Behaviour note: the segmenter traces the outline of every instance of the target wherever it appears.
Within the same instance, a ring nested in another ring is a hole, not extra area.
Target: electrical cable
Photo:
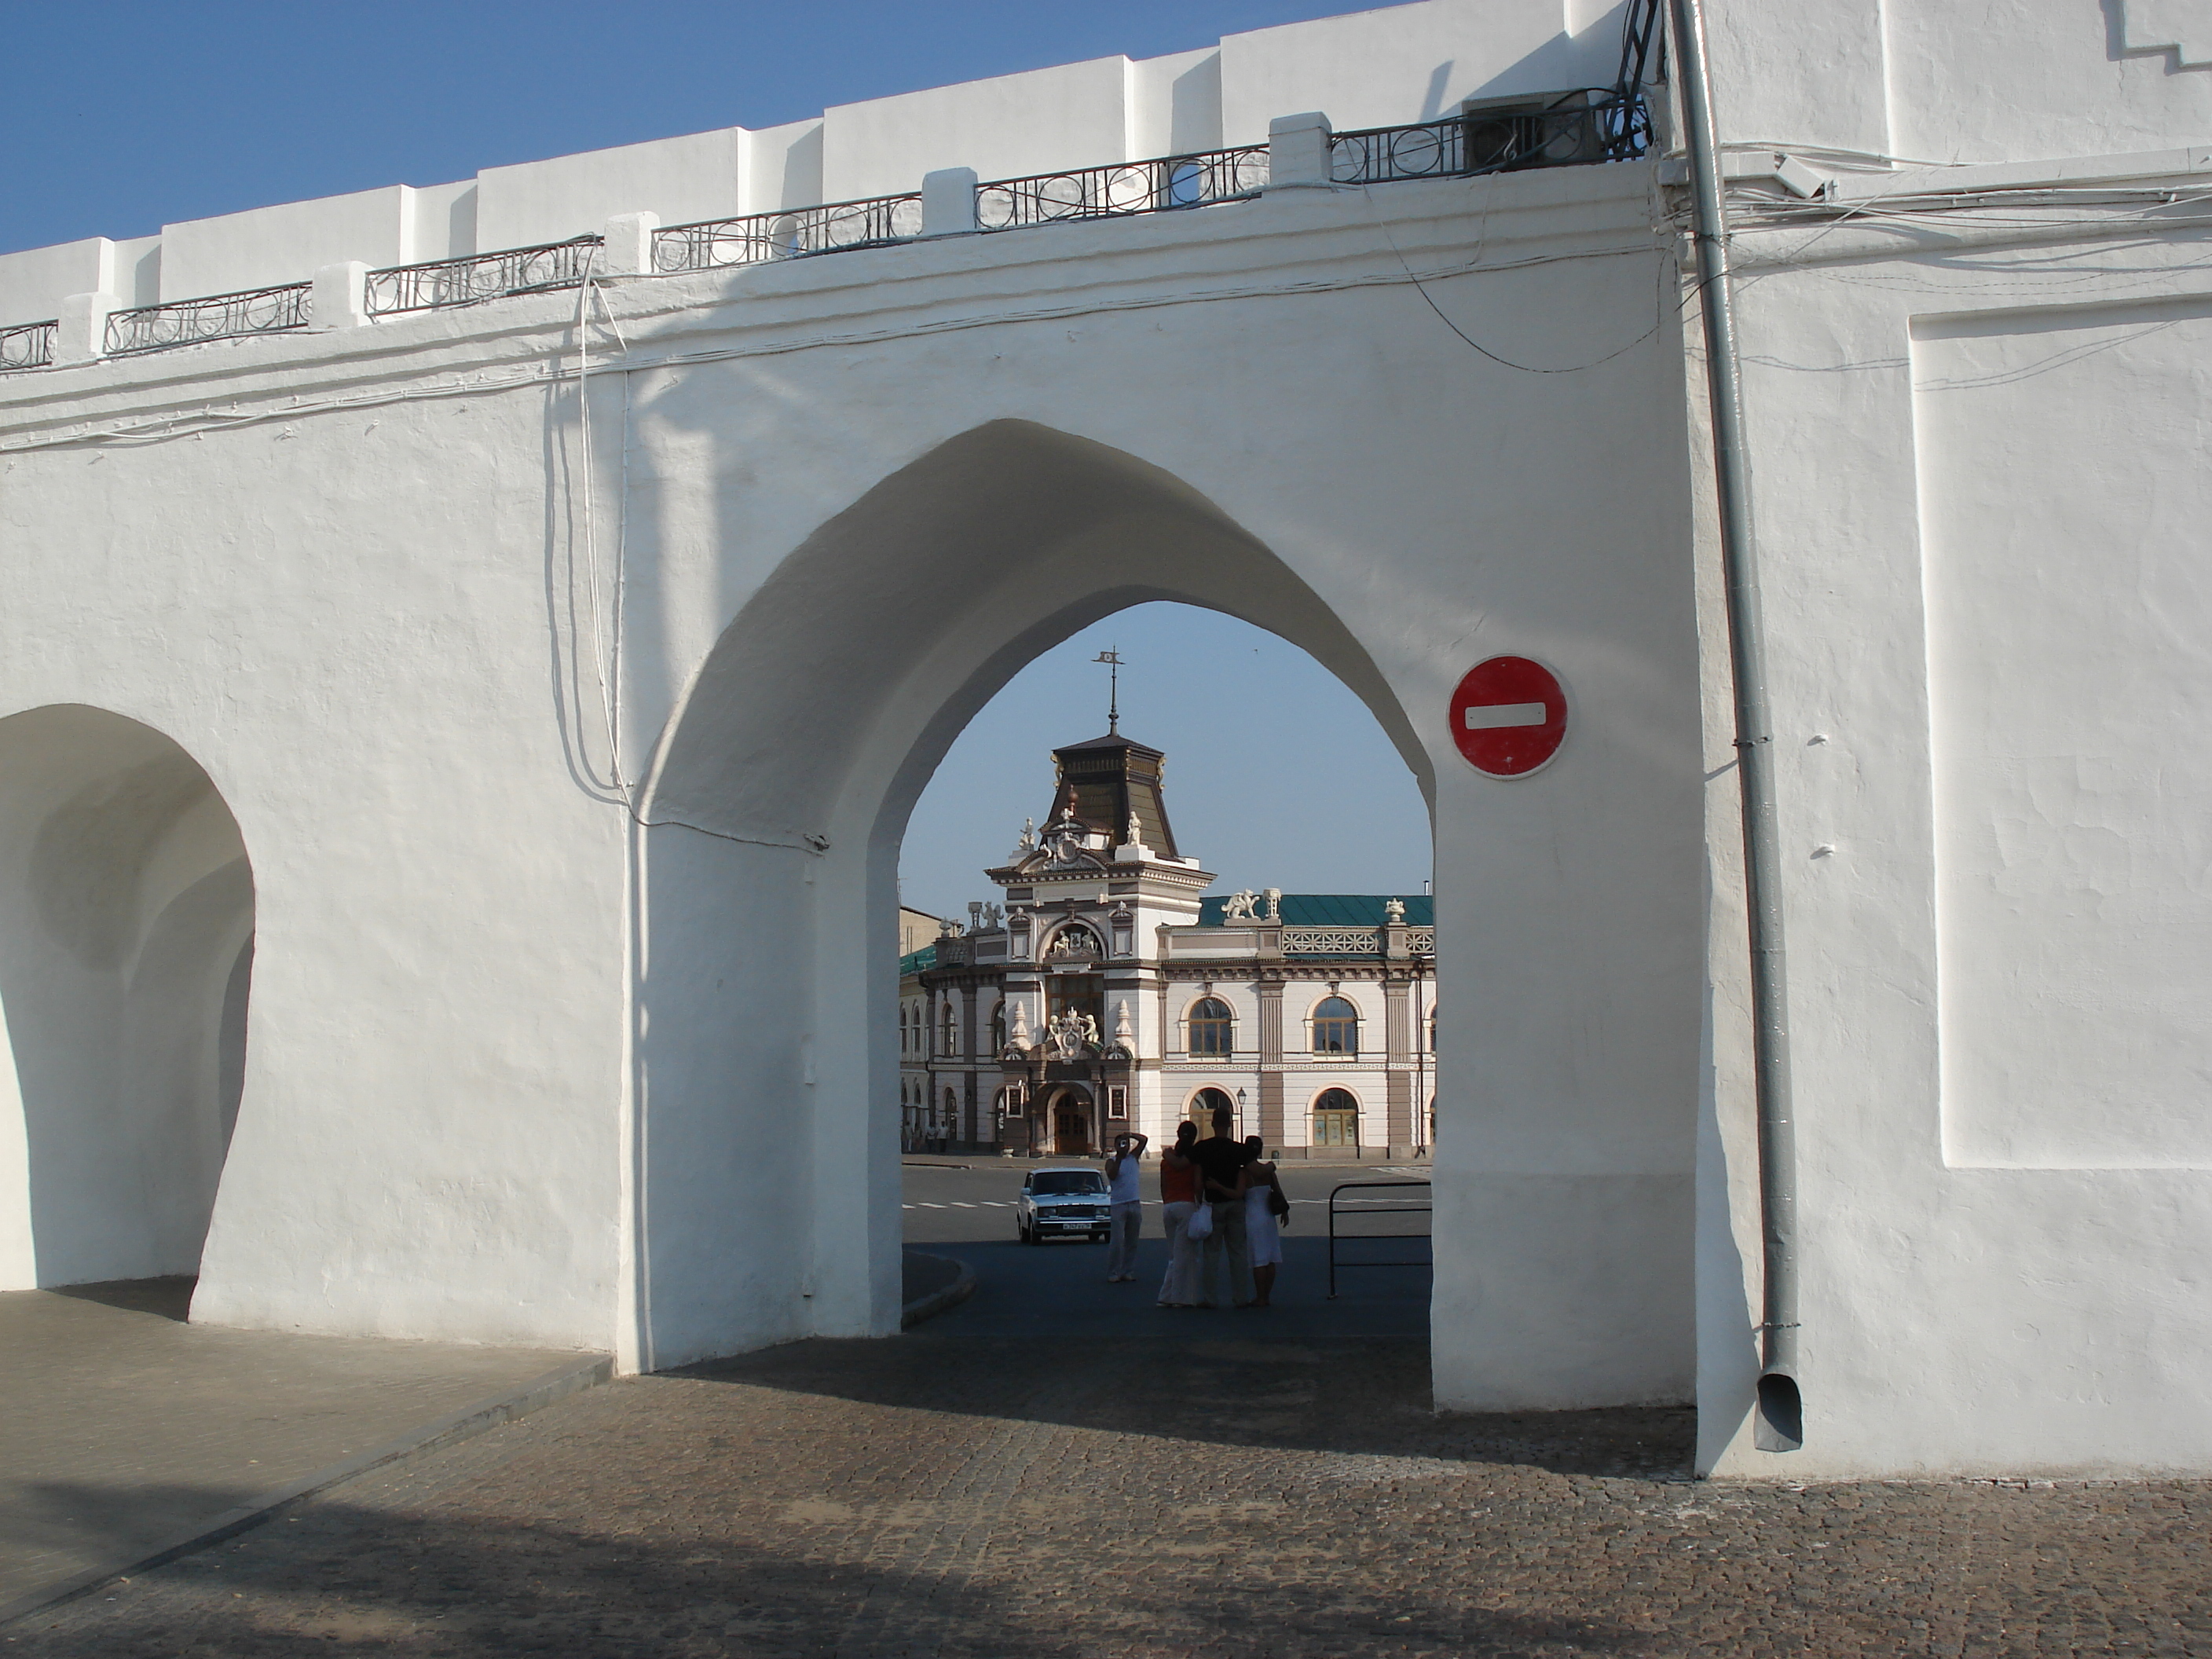
[[[1529,374],[1549,374],[1580,373],[1593,369],[1635,349],[1658,333],[1663,323],[1663,311],[1644,332],[1625,344],[1586,363],[1556,367],[1533,366],[1514,362],[1480,344],[1440,308],[1422,279],[1414,274],[1374,202],[1370,188],[1364,181],[1358,185],[1376,225],[1411,285],[1435,315],[1462,341],[1482,356],[1507,368]],[[1649,250],[1663,260],[1668,254],[1663,247]],[[1641,252],[1645,250],[1620,250],[1624,253]],[[1486,197],[1485,223],[1486,228],[1487,200]],[[1481,233],[1478,232],[1478,251]]]
[[[1193,293],[963,316],[912,325],[805,337],[756,346],[722,347],[629,359],[617,367],[623,373],[769,358],[819,349],[877,344],[989,327],[1050,322],[1252,299],[1290,298],[1607,258],[1644,256],[1649,246],[1595,249],[1413,272],[1407,270],[1197,291]],[[71,430],[18,441],[0,440],[0,455],[104,444],[123,447],[174,441],[216,432],[320,414],[352,412],[411,403],[542,387],[566,375],[556,359],[534,359],[520,371],[433,385],[414,384],[355,394],[222,413],[210,409],[192,416],[166,416],[137,425]]]

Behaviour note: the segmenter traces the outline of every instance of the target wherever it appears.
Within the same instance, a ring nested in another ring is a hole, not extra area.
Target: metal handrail
[[[310,319],[311,283],[300,283],[200,297],[113,312],[107,316],[102,344],[105,356],[120,356],[191,343],[306,328]]]
[[[1636,159],[1650,149],[1651,131],[1648,103],[1640,92],[1591,88],[1558,94],[1545,108],[1469,112],[1429,122],[1340,132],[1331,136],[1331,176],[1339,184],[1368,184],[1468,176],[1537,167]]]
[[[1073,219],[1128,216],[1157,212],[1181,210],[1256,197],[1268,182],[1269,149],[1263,143],[985,182],[975,187],[976,228],[989,233]]]
[[[1351,1236],[1354,1238],[1424,1239],[1432,1241],[1430,1258],[1416,1261],[1407,1260],[1338,1261],[1338,1194],[1354,1189],[1432,1188],[1433,1182],[1424,1180],[1340,1183],[1331,1190],[1328,1200],[1328,1300],[1337,1296],[1336,1276],[1339,1267],[1433,1267],[1433,1221],[1429,1233]],[[1433,1216],[1433,1201],[1425,1205],[1361,1205],[1357,1212],[1363,1215],[1417,1213]]]
[[[576,287],[583,282],[593,250],[603,244],[600,235],[590,234],[563,241],[376,270],[368,273],[364,287],[364,309],[371,317],[465,305],[522,294]]]
[[[51,319],[9,326],[0,330],[0,372],[10,372],[50,366],[53,362],[58,321]]]
[[[921,229],[921,201],[918,192],[812,206],[661,228],[653,233],[653,268],[659,275],[737,266],[900,243],[918,238]]]

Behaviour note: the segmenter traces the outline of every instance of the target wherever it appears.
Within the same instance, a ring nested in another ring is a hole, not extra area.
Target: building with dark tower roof
[[[1163,752],[1113,732],[1054,750],[1055,787],[1042,830],[1030,822],[1003,864],[985,872],[1000,892],[901,961],[902,1122],[905,1147],[1026,1156],[1098,1155],[1121,1129],[1140,1130],[1161,1143],[1185,1116],[1206,1124],[1218,1106],[1289,1158],[1402,1158],[1425,1155],[1433,1135],[1434,930],[1429,896],[1285,894],[1275,889],[1204,896],[1216,878],[1177,847],[1164,799]]]

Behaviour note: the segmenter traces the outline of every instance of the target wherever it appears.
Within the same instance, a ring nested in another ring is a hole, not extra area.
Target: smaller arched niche
[[[170,738],[139,723],[97,708],[63,704],[0,720],[0,1164],[19,1164],[21,1176],[0,1182],[0,1289],[196,1273],[243,1091],[254,918],[253,878],[238,824],[204,769]]]

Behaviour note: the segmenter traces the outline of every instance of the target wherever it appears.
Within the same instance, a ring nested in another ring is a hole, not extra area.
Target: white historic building
[[[2212,1471],[2212,669],[2203,388],[2212,378],[2212,34],[2177,1],[1723,0],[1656,40],[1650,0],[1422,0],[1136,62],[1115,57],[843,106],[768,131],[734,128],[0,257],[0,1285],[198,1272],[192,1317],[212,1324],[608,1348],[632,1371],[805,1335],[899,1328],[898,848],[912,804],[957,732],[1028,660],[1103,615],[1159,599],[1220,609],[1297,643],[1364,701],[1425,792],[1437,872],[1433,1387],[1446,1409],[1697,1401],[1700,1470],[1758,1476]],[[1204,935],[1190,872],[1111,823],[1039,847],[1138,874],[1024,877],[1025,1042],[1051,1037],[1054,931],[1080,920],[1098,953],[1100,1045],[1157,1043],[1160,1097],[1206,967],[1175,950],[1116,964],[1115,902]],[[1282,1136],[1304,1115],[1289,1055],[1324,980],[1284,979]],[[1545,677],[1536,702],[1458,696],[1502,659]],[[1550,758],[1514,772],[1480,762],[1540,715]]]
[[[1117,722],[1106,736],[1054,750],[1056,789],[1042,833],[1030,823],[1004,866],[989,871],[1003,902],[971,903],[966,927],[948,921],[940,939],[900,960],[901,1103],[903,1144],[910,1150],[993,1151],[1010,1155],[1098,1155],[1119,1130],[1137,1129],[1162,1143],[1187,1116],[1207,1132],[1217,1107],[1291,1159],[1417,1157],[1429,1147],[1433,1111],[1434,933],[1428,896],[1285,895],[1277,890],[1200,897],[1215,878],[1179,851],[1163,797],[1164,754],[1119,734]]]

